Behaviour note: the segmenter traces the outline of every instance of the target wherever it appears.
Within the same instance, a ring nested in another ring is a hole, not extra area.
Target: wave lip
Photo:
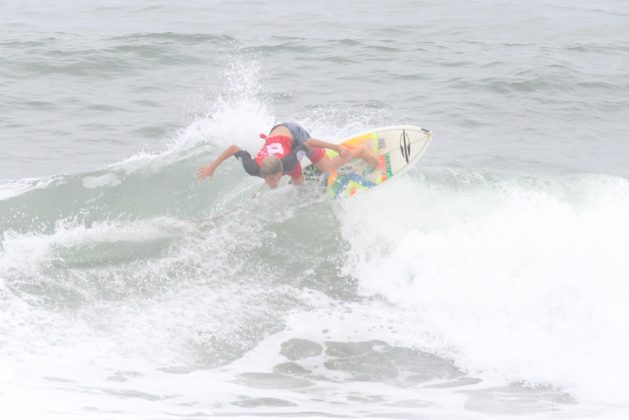
[[[49,188],[54,185],[58,185],[63,182],[63,178],[59,176],[50,176],[52,177],[40,178],[25,178],[13,181],[7,181],[0,183],[0,201],[9,199],[23,194],[30,191]]]

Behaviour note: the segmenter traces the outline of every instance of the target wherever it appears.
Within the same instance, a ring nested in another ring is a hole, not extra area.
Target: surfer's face
[[[265,181],[270,188],[275,188],[278,186],[282,176],[282,172],[264,177]]]

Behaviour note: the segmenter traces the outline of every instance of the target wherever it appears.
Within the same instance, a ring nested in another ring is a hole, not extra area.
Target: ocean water
[[[626,419],[629,415],[629,121],[629,4],[625,1],[344,1],[187,1],[0,2],[0,414],[7,419],[368,418],[455,419]],[[419,125],[433,131],[433,143],[418,165],[399,179],[349,200],[329,202],[314,185],[266,190],[232,159],[222,165],[211,182],[196,182],[193,172],[233,143],[253,151],[261,144],[257,134],[284,120],[299,121],[317,138],[338,140],[368,128],[399,124]]]

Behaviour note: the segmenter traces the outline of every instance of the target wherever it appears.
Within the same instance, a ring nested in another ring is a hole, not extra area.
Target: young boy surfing
[[[266,141],[254,159],[249,153],[236,145],[230,146],[213,161],[209,164],[200,168],[196,171],[197,179],[201,180],[206,177],[211,177],[220,164],[230,156],[234,156],[241,161],[244,169],[249,175],[262,177],[270,188],[277,188],[283,175],[289,175],[296,186],[305,183],[300,161],[305,155],[322,172],[330,174],[343,165],[355,158],[361,158],[374,168],[378,166],[377,159],[365,145],[352,149],[312,138],[306,130],[296,123],[286,122],[274,126],[268,136],[263,134],[259,136]],[[325,148],[335,150],[339,155],[330,159],[325,152]]]

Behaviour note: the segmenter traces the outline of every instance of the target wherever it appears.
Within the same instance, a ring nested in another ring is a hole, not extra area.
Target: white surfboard
[[[425,152],[432,138],[432,134],[429,130],[414,126],[403,125],[378,128],[358,134],[340,142],[344,146],[351,148],[361,145],[368,145],[380,164],[375,170],[361,159],[356,159],[340,168],[336,173],[330,174],[327,178],[327,193],[330,198],[350,197],[360,192],[378,186],[393,177],[402,174],[415,164]],[[310,165],[305,170],[306,174],[312,175],[317,169]],[[326,153],[331,158],[338,154],[328,149]]]

